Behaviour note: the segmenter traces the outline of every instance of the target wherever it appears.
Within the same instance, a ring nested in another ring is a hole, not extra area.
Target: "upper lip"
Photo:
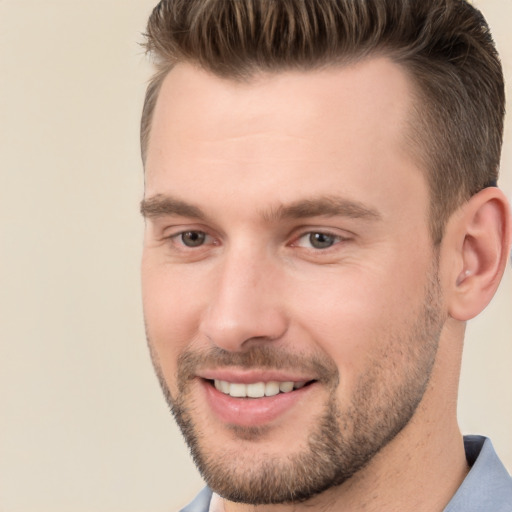
[[[232,383],[238,383],[249,384],[261,382],[308,382],[315,379],[308,375],[300,374],[292,371],[274,370],[248,370],[226,369],[206,369],[197,373],[197,377],[207,380],[217,380],[226,381]]]

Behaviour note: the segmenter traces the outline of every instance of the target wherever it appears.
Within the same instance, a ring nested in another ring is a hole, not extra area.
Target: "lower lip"
[[[254,426],[262,426],[267,424],[276,420],[296,406],[316,387],[316,383],[310,384],[300,389],[285,393],[281,393],[272,397],[252,398],[235,398],[218,391],[210,382],[203,380],[202,384],[206,397],[207,402],[210,408],[221,421],[228,424],[247,427]]]

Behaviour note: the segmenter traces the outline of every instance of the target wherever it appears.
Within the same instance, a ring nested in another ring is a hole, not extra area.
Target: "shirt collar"
[[[512,501],[512,479],[496,454],[490,439],[480,436],[465,436],[464,441],[467,461],[471,468],[468,474],[454,496],[443,512],[480,512],[484,510],[493,510],[493,512],[510,511],[510,505]]]

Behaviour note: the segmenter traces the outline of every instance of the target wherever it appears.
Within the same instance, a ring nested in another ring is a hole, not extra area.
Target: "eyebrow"
[[[170,196],[159,194],[147,199],[142,200],[140,206],[140,211],[144,218],[156,218],[166,216],[178,216],[189,217],[204,220],[206,216],[199,207],[198,207]]]
[[[276,222],[280,220],[287,220],[321,216],[330,217],[338,216],[356,219],[369,220],[381,220],[381,215],[376,209],[366,206],[360,202],[334,196],[323,196],[315,198],[299,200],[286,205],[280,205],[269,210],[260,212],[262,217],[266,222]],[[200,220],[204,220],[208,217],[199,207],[170,196],[159,194],[142,201],[140,207],[141,214],[146,218],[151,219],[166,216],[180,216],[194,218]]]
[[[264,218],[270,221],[284,219],[297,219],[322,216],[331,217],[338,216],[366,220],[379,220],[382,218],[380,213],[376,209],[366,206],[360,202],[336,196],[323,196],[315,198],[300,200],[287,205],[281,205],[273,209],[268,213],[263,214]]]

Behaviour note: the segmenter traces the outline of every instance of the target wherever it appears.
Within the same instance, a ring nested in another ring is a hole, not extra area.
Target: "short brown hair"
[[[435,243],[441,242],[446,220],[468,197],[497,181],[502,141],[505,97],[502,68],[489,29],[481,13],[465,0],[162,0],[151,13],[147,28],[147,49],[155,58],[157,72],[148,86],[141,122],[141,148],[144,162],[157,96],[164,78],[177,62],[191,62],[216,75],[237,80],[248,80],[258,71],[275,72],[294,69],[308,70],[339,64],[377,54],[386,55],[404,68],[415,84],[418,98],[409,136],[413,150],[426,170],[431,195],[430,210],[432,236]]]

